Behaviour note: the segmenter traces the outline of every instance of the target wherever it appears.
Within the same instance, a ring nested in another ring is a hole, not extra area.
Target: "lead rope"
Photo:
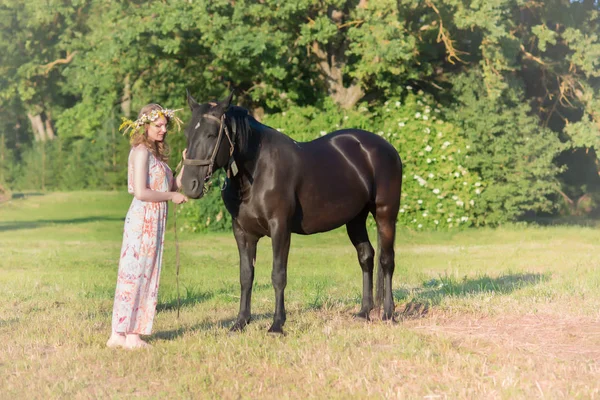
[[[180,263],[180,259],[179,244],[177,230],[177,204],[174,203],[173,211],[174,217],[174,234],[176,257],[176,279],[177,301],[177,319],[179,322],[180,312],[180,294],[179,281]],[[175,180],[177,179],[177,175],[182,167],[183,161],[181,161],[176,168]],[[178,188],[177,192],[180,192],[181,188]]]

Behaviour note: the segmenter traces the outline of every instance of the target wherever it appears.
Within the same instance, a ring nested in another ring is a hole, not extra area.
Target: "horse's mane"
[[[247,109],[236,106],[230,106],[226,114],[234,137],[234,142],[236,143],[238,152],[243,155],[248,153],[252,149],[253,135],[253,127],[260,125],[249,113]]]

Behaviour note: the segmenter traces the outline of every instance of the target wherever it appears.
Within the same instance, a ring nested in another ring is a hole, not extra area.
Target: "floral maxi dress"
[[[124,226],[124,232],[119,264],[117,281],[112,320],[112,330],[117,333],[138,334],[147,335],[151,333],[156,307],[168,206],[166,201],[160,202],[144,202],[134,197],[127,214]],[[173,173],[166,163],[157,158],[149,151],[147,186],[151,190],[163,192],[169,192],[173,181]],[[130,152],[128,164],[128,191],[133,195],[133,166]]]

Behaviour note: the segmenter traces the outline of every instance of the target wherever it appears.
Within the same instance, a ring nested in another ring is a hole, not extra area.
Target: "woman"
[[[134,197],[125,220],[123,241],[121,250],[112,321],[112,333],[107,343],[108,347],[140,348],[149,346],[139,335],[150,335],[156,308],[167,214],[167,204],[169,200],[178,205],[187,201],[187,197],[177,191],[180,187],[183,168],[175,180],[171,171],[167,164],[168,147],[164,140],[169,122],[181,122],[174,114],[176,110],[163,109],[159,104],[148,104],[141,109],[136,121],[125,120],[120,129],[126,127],[125,132],[131,130],[131,149],[128,161],[128,190]],[[183,155],[185,160],[185,149]]]

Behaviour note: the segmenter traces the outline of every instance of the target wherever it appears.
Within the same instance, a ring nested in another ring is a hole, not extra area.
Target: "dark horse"
[[[198,199],[204,194],[203,185],[217,168],[225,168],[228,177],[221,195],[233,219],[233,231],[239,252],[241,293],[239,314],[231,330],[241,330],[249,323],[251,316],[251,299],[257,243],[262,236],[272,237],[273,261],[272,278],[276,303],[273,323],[268,332],[281,333],[286,319],[284,292],[287,281],[287,266],[291,233],[310,234],[328,231],[346,224],[348,235],[358,254],[358,259],[363,272],[363,290],[362,305],[358,315],[368,320],[370,311],[374,308],[373,291],[374,250],[369,240],[366,225],[368,213],[373,213],[377,226],[379,248],[378,301],[384,286],[383,320],[393,319],[392,277],[394,270],[394,252],[395,228],[400,201],[402,177],[402,162],[394,147],[378,135],[358,129],[346,129],[333,132],[310,142],[299,143],[274,129],[259,123],[245,109],[230,105],[233,93],[226,99],[217,103],[199,104],[188,94],[188,103],[192,111],[192,118],[186,130],[187,144],[187,158],[182,179],[183,191],[188,197]]]

